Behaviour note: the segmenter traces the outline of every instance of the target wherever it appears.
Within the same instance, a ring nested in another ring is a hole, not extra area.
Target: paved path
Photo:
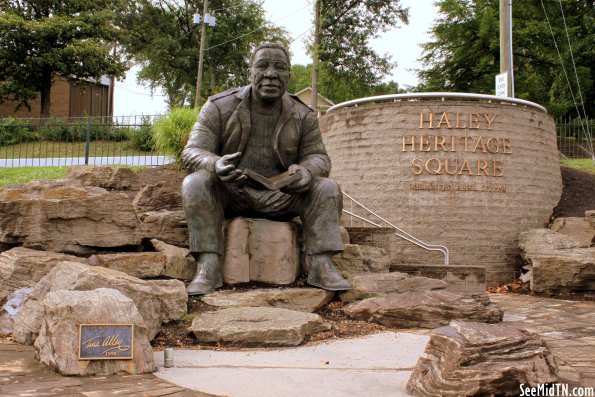
[[[174,368],[166,369],[160,367],[156,375],[90,377],[80,378],[60,376],[35,361],[31,347],[0,342],[0,396],[82,396],[93,397],[116,396],[146,396],[205,397],[210,393],[235,397],[275,395],[290,396],[284,392],[295,391],[298,396],[358,395],[391,396],[405,396],[404,388],[410,369],[425,346],[429,330],[413,330],[406,333],[389,332],[360,339],[342,340],[293,349],[256,349],[233,352],[208,350],[196,351],[175,351]],[[576,386],[595,387],[595,302],[577,302],[508,294],[490,294],[491,299],[505,310],[505,322],[540,334],[548,344],[556,357],[560,368],[560,382]],[[156,352],[157,365],[162,365],[162,353]],[[158,377],[176,381],[177,386]]]
[[[569,301],[511,294],[490,294],[491,300],[501,306],[505,313],[504,321],[516,326],[539,334],[546,342],[557,360],[561,381],[576,386],[582,386],[595,387],[595,302],[585,302]]]
[[[121,396],[134,397],[149,396],[158,397],[162,396],[175,397],[214,397],[207,394],[188,390],[164,381],[150,374],[144,375],[76,377],[64,377],[52,371],[34,359],[34,350],[32,346],[23,346],[0,339],[0,397],[43,397],[47,396],[72,397],[106,397]]]

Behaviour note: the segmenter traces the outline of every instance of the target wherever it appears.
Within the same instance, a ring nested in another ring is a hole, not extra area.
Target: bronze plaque
[[[134,328],[133,324],[81,324],[79,332],[79,360],[129,360],[133,358],[133,334]]]

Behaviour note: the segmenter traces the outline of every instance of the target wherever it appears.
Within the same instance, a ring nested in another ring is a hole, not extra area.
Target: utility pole
[[[208,0],[204,0],[203,14],[202,19],[201,36],[199,54],[199,60],[197,78],[196,88],[195,103],[195,107],[198,107],[201,97],[202,74],[203,70],[204,52],[206,37],[207,28],[206,27],[206,18],[208,7]]]
[[[318,115],[318,109],[317,105],[318,101],[318,91],[319,69],[319,64],[318,60],[319,56],[320,40],[320,0],[315,0],[315,23],[313,55],[312,74],[312,81],[311,83],[312,87],[311,106]]]
[[[508,86],[507,93],[507,97],[514,97],[514,83],[513,66],[512,43],[512,0],[500,0],[499,4],[500,36],[500,73],[507,73]]]

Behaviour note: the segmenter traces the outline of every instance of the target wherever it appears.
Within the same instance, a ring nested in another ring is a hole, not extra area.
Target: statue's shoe
[[[307,284],[327,290],[332,291],[345,291],[353,288],[350,282],[344,278],[342,276],[333,265],[331,256],[327,254],[321,254],[317,255],[312,255],[311,260],[310,269],[308,273]]]
[[[223,285],[220,266],[206,261],[201,267],[199,272],[188,286],[187,291],[188,295],[203,295],[211,293]]]

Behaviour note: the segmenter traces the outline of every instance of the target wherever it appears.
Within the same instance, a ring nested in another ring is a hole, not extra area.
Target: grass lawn
[[[26,183],[33,180],[46,179],[57,179],[66,177],[66,171],[68,167],[62,166],[64,167],[12,167],[0,168],[0,186],[20,184]]]
[[[69,166],[50,166],[48,167],[0,167],[0,187],[8,185],[24,184],[33,180],[41,180],[66,178]],[[108,165],[111,167],[126,167],[132,169],[135,173],[147,168],[148,167],[142,166],[114,165]]]
[[[592,159],[584,158],[586,159],[561,159],[560,161],[561,165],[571,168],[595,174],[595,165]]]
[[[66,142],[38,141],[4,146],[0,146],[0,159],[21,158],[49,158],[72,157],[85,157],[85,142]],[[130,147],[129,142],[111,141],[94,141],[90,143],[90,157],[114,157],[156,155],[158,154],[154,152],[146,152]]]

